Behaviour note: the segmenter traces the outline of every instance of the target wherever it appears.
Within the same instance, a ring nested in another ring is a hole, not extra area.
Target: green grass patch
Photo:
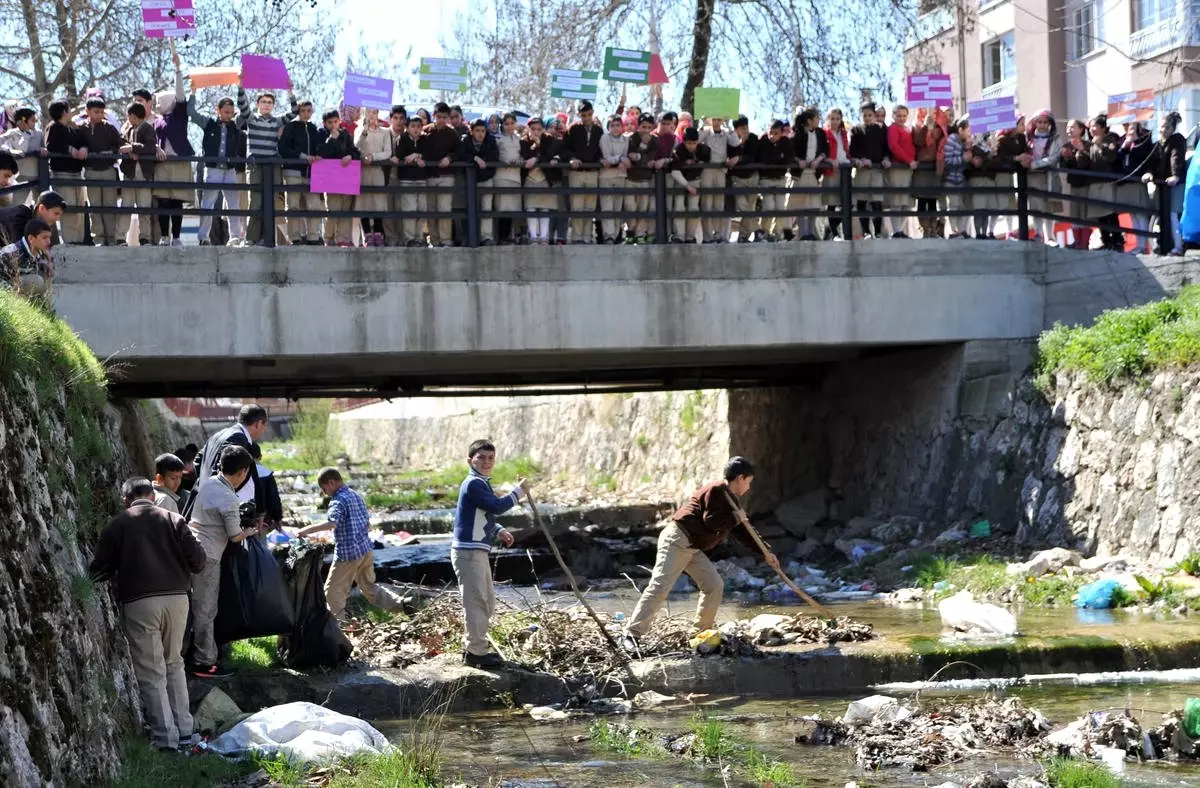
[[[652,742],[648,733],[632,726],[618,725],[602,718],[594,721],[589,727],[589,740],[595,746],[605,751],[617,754],[627,758],[642,757],[657,757],[665,755],[666,751]]]
[[[166,785],[175,788],[211,788],[255,772],[260,767],[251,761],[239,762],[228,761],[214,754],[190,757],[183,757],[177,754],[160,752],[139,737],[137,741],[130,741],[125,746],[120,770],[116,778],[108,782],[108,788],[161,788]]]
[[[376,756],[355,756],[343,761],[328,783],[329,788],[377,788],[384,786],[399,788],[439,788],[445,784],[441,778],[442,760],[439,750],[418,748],[414,750],[396,751]]]
[[[1054,373],[1066,371],[1083,372],[1095,383],[1111,383],[1118,380],[1137,380],[1156,370],[1190,365],[1200,360],[1200,285],[1191,285],[1182,289],[1176,297],[1132,308],[1110,310],[1101,314],[1091,327],[1068,327],[1057,324],[1039,338],[1037,368],[1040,385],[1046,386]]]
[[[1039,578],[1030,578],[1018,586],[1021,597],[1025,604],[1036,606],[1046,606],[1052,604],[1060,606],[1071,604],[1071,601],[1080,588],[1089,581],[1086,577],[1077,574],[1072,576],[1062,575],[1051,575]]]
[[[714,761],[731,759],[737,751],[737,745],[729,731],[725,722],[711,717],[698,716],[693,719],[691,727],[692,731],[695,735],[694,748],[696,755],[705,760]]]
[[[1119,788],[1122,781],[1102,764],[1095,761],[1076,760],[1067,758],[1057,758],[1048,762],[1045,766],[1047,780],[1051,788]]]
[[[285,471],[300,472],[311,471],[315,472],[318,468],[313,466],[298,455],[298,446],[289,442],[264,442],[261,446],[263,455],[262,464],[274,471]]]
[[[246,673],[264,673],[272,671],[279,666],[279,662],[277,646],[277,638],[269,636],[236,641],[231,644],[230,666]]]
[[[794,769],[791,764],[769,757],[757,750],[751,749],[746,759],[746,768],[754,784],[768,788],[804,788],[806,782],[797,778]]]
[[[692,435],[698,428],[699,412],[704,402],[704,395],[702,391],[696,390],[686,395],[683,405],[680,411],[680,427],[686,434]]]
[[[332,411],[333,399],[307,399],[298,403],[296,415],[291,424],[292,432],[292,442],[297,450],[297,458],[307,464],[310,469],[320,468],[331,464],[336,456],[343,451],[335,433],[331,430],[330,417]]]
[[[390,492],[371,492],[364,495],[367,506],[373,509],[387,509],[391,510],[404,509],[424,509],[433,508],[436,504],[434,497],[425,489]]]

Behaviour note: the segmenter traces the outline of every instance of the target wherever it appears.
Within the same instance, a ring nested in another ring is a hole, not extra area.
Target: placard
[[[236,67],[194,67],[190,69],[188,77],[192,88],[197,89],[207,87],[237,85],[240,80],[240,69]]]
[[[649,82],[652,54],[648,51],[622,49],[606,47],[603,75],[605,80],[619,82],[630,82],[638,84],[645,84]]]
[[[700,117],[729,119],[738,117],[740,113],[740,90],[735,88],[697,87],[694,92],[694,100],[695,116]]]
[[[344,93],[344,103],[348,106],[371,108],[388,111],[392,108],[393,88],[394,84],[392,80],[358,74],[348,73],[345,80]]]
[[[284,62],[280,59],[269,56],[242,54],[241,83],[242,87],[248,89],[290,89],[290,79]]]
[[[460,59],[438,58],[430,58],[422,57],[420,63],[420,78],[419,87],[423,90],[438,90],[456,92],[466,91],[469,86],[469,78],[466,63]]]
[[[1008,96],[998,98],[967,102],[967,109],[971,131],[975,133],[985,133],[1010,129],[1015,125],[1016,117],[1015,97]]]
[[[344,166],[340,159],[322,159],[312,163],[310,169],[310,192],[315,193],[350,195],[359,195],[361,190],[361,161],[353,160]]]
[[[600,73],[596,71],[551,68],[551,97],[558,98],[595,101],[598,96],[598,88]]]
[[[1107,111],[1109,124],[1118,124],[1148,121],[1154,116],[1155,108],[1155,95],[1153,89],[1144,89],[1134,92],[1109,96],[1107,102]]]
[[[142,17],[145,36],[153,38],[180,37],[195,34],[196,27],[193,0],[141,0]]]
[[[939,106],[950,106],[953,102],[953,93],[951,76],[946,74],[920,74],[916,75],[908,75],[906,81],[906,102],[910,108],[933,108]]]

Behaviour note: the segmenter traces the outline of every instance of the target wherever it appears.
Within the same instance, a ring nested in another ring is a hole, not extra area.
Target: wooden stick
[[[727,487],[724,491],[727,500],[733,509],[739,521],[747,530],[765,557],[772,552],[750,522],[748,517],[730,493]],[[791,589],[796,595],[816,609],[819,613],[827,618],[833,618],[829,611],[817,602],[803,590],[796,585],[780,568],[775,567],[774,571]]]
[[[550,532],[541,519],[536,503],[532,495],[526,490],[525,496],[533,515],[534,521],[545,537],[560,567],[565,574],[571,588],[578,601],[596,624],[605,640],[612,649],[624,662],[626,658],[624,652],[612,637],[603,623],[581,593],[574,577],[564,560]]]

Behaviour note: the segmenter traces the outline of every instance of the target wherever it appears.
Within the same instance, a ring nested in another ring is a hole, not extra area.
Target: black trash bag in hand
[[[214,639],[219,644],[255,637],[286,634],[291,632],[295,624],[295,616],[289,595],[280,570],[269,550],[259,537],[251,536],[238,543],[229,543],[222,556],[218,609],[214,624]]]
[[[345,662],[351,655],[353,646],[328,610],[321,573],[324,560],[324,550],[320,543],[292,541],[286,561],[285,575],[296,619],[295,626],[290,636],[279,637],[278,648],[280,657],[287,666],[294,669],[307,669],[319,667],[334,668]]]

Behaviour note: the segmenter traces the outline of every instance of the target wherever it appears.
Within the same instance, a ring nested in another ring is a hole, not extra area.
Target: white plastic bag
[[[942,601],[939,605],[939,612],[944,627],[964,632],[979,632],[1001,636],[1011,636],[1017,633],[1016,620],[1012,613],[998,606],[974,601],[972,593],[962,591]]]
[[[855,701],[849,704],[848,708],[843,718],[844,723],[850,725],[862,725],[874,722],[882,722],[901,721],[911,716],[911,712],[906,708],[901,706],[896,698],[880,695],[875,695]]]
[[[294,702],[264,709],[250,716],[216,739],[210,745],[213,750],[224,755],[237,755],[250,751],[271,755],[281,752],[293,760],[312,762],[331,757],[352,755],[358,753],[381,754],[392,747],[381,733],[363,720],[336,712],[308,702]]]

